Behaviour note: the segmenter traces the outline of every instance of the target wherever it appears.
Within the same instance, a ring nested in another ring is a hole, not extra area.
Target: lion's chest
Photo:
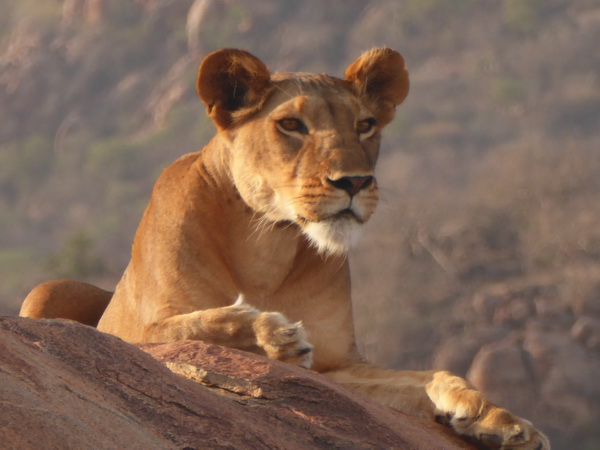
[[[298,242],[298,231],[288,229],[289,233],[271,235],[266,245],[255,247],[248,241],[239,245],[241,259],[236,261],[235,277],[247,302],[261,311],[275,311],[283,314],[291,321],[302,321],[308,333],[308,339],[314,347],[314,362],[316,370],[325,370],[342,364],[348,357],[354,342],[349,277],[346,263],[333,257],[325,259],[317,255],[315,251],[304,242]]]
[[[258,297],[268,297],[279,291],[291,272],[295,270],[297,247],[298,231],[294,229],[281,229],[276,225],[263,224],[256,222],[252,217],[243,221],[239,221],[233,226],[240,229],[240,233],[233,233],[241,238],[233,238],[229,240],[229,248],[231,271],[242,292],[247,295]]]

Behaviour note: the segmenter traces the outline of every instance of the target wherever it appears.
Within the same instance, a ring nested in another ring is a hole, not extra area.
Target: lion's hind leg
[[[69,280],[56,280],[43,283],[35,287],[29,294],[24,301],[19,314],[21,317],[55,319],[57,318],[73,320],[91,326],[96,327],[100,319],[112,297],[113,293],[86,283]]]

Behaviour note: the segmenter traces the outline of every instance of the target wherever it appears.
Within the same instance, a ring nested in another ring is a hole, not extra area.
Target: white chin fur
[[[362,226],[354,220],[350,219],[338,219],[336,220],[327,220],[319,222],[311,222],[304,226],[303,230],[305,234],[321,255],[342,255],[347,253],[351,247],[357,243],[360,237],[362,230]]]

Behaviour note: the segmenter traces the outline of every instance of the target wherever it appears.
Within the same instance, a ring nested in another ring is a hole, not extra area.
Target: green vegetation
[[[32,287],[30,283],[41,282],[45,274],[45,270],[39,262],[39,252],[34,248],[28,248],[22,245],[18,247],[11,247],[3,246],[0,252],[0,279],[2,283],[3,296],[5,301],[12,300],[12,302],[6,302],[4,314],[17,314],[19,310],[23,298],[19,297],[9,297],[15,293],[21,293]]]
[[[492,101],[496,102],[497,104],[504,105],[524,104],[527,100],[527,89],[524,83],[520,80],[509,78],[501,78],[493,81],[490,92]]]
[[[61,278],[83,280],[104,274],[106,269],[104,264],[101,259],[94,254],[94,241],[87,232],[81,230],[66,239],[59,251],[48,258],[47,265],[49,272],[56,278]]]
[[[539,30],[542,12],[544,7],[548,5],[542,0],[505,0],[504,4],[505,22],[508,28],[512,31],[519,34],[531,34]]]
[[[30,195],[45,179],[49,174],[51,168],[53,156],[51,139],[40,136],[34,136],[0,146],[0,187],[6,194],[3,199],[14,205],[18,201],[17,197]]]

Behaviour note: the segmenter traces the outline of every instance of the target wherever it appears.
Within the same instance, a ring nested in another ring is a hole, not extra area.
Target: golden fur
[[[528,422],[490,403],[464,380],[442,371],[412,372],[383,369],[365,363],[355,351],[347,250],[375,209],[379,192],[374,173],[379,148],[380,130],[393,119],[395,107],[403,101],[408,91],[408,78],[401,55],[387,48],[368,51],[347,68],[344,80],[324,75],[294,73],[272,75],[261,61],[243,50],[221,50],[208,55],[199,67],[198,92],[219,132],[201,152],[184,156],[167,168],[158,180],[135,237],[131,260],[97,327],[131,342],[156,342],[183,339],[197,339],[247,350],[309,367],[399,410],[448,423],[454,430],[496,448],[549,449],[548,440]],[[58,302],[52,286],[41,285],[26,299],[21,315],[44,317],[45,304]],[[71,318],[68,304],[58,313],[52,316]],[[61,281],[62,290],[70,282],[76,290],[81,283]],[[93,294],[105,303],[111,294]]]

